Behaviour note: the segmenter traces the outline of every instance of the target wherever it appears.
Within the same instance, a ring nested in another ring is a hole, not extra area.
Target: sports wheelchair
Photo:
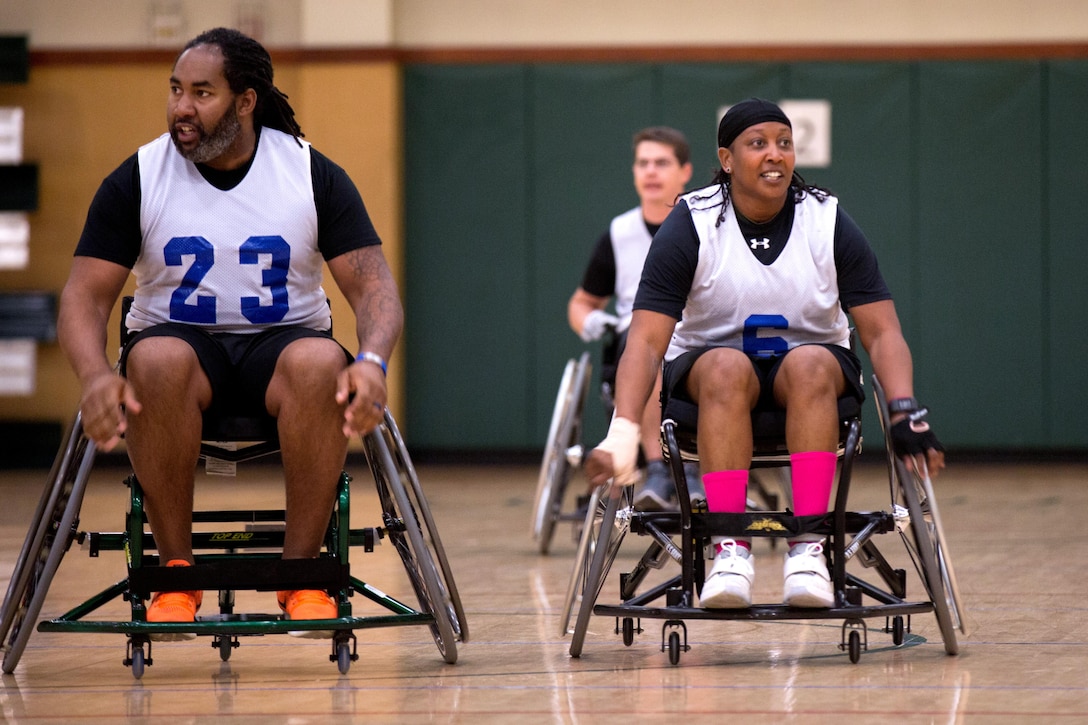
[[[581,657],[591,615],[612,616],[625,647],[632,644],[643,619],[663,619],[661,648],[674,666],[689,648],[685,620],[760,620],[843,619],[840,647],[854,664],[868,647],[867,618],[883,617],[894,646],[903,645],[912,615],[934,612],[947,655],[958,654],[957,632],[968,634],[958,587],[929,475],[912,471],[892,453],[887,400],[876,376],[872,380],[879,420],[884,433],[891,500],[889,511],[853,512],[846,508],[854,459],[861,449],[860,404],[849,398],[839,400],[840,430],[838,478],[833,509],[828,514],[799,517],[786,510],[735,514],[694,512],[687,499],[682,462],[698,460],[695,443],[696,406],[671,400],[662,425],[662,445],[680,494],[680,513],[643,513],[631,509],[629,487],[601,486],[593,519],[593,541],[577,564],[571,582],[580,590],[577,617],[569,650],[571,657]],[[784,537],[810,533],[827,537],[826,550],[836,603],[828,609],[806,609],[759,603],[745,609],[706,609],[695,606],[697,590],[702,585],[710,535]],[[784,442],[785,411],[758,411],[753,414],[754,447],[752,469],[790,465]],[[619,576],[620,604],[597,604],[620,544],[628,531],[651,538],[649,548],[631,570]],[[926,598],[907,601],[907,571],[894,568],[876,546],[876,534],[898,532],[920,577]],[[662,568],[670,559],[681,565],[679,574],[658,585],[639,591],[650,570]],[[881,583],[875,584],[846,569],[850,561],[875,572]]]
[[[468,642],[468,626],[449,564],[413,464],[391,413],[386,409],[383,424],[363,438],[364,452],[374,480],[382,512],[379,524],[353,530],[350,525],[350,476],[342,471],[321,555],[311,560],[283,560],[279,554],[284,538],[285,510],[194,511],[194,566],[167,569],[155,553],[155,541],[147,527],[142,489],[133,474],[124,481],[130,490],[130,503],[122,533],[79,531],[79,512],[96,454],[95,444],[84,435],[80,415],[76,415],[55,460],[12,575],[0,615],[0,643],[3,649],[3,673],[14,672],[63,556],[77,542],[94,558],[102,551],[125,551],[128,576],[59,617],[36,624],[39,632],[123,633],[127,639],[124,663],[138,680],[152,663],[151,641],[189,634],[209,636],[222,661],[227,661],[243,636],[312,631],[332,631],[330,659],[343,674],[357,658],[355,629],[415,625],[427,625],[445,663],[457,661],[457,642]],[[228,417],[205,422],[200,455],[206,464],[231,465],[274,454],[279,450],[274,418]],[[328,620],[286,620],[283,615],[235,612],[235,590],[273,591],[282,589],[323,589],[337,602],[339,618]],[[353,546],[371,552],[387,538],[399,554],[419,604],[417,608],[392,597],[351,574],[347,555]],[[192,623],[148,623],[144,603],[155,590],[218,590],[218,613],[199,617]],[[130,603],[131,620],[107,621],[86,619],[95,611],[118,596]],[[375,616],[352,616],[351,597],[357,593],[389,613]]]

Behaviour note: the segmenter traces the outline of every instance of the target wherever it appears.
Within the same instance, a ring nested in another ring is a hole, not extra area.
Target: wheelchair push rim
[[[467,620],[452,571],[433,516],[415,468],[412,463],[406,446],[393,417],[387,409],[385,416],[384,436],[395,460],[410,503],[422,527],[425,543],[439,567],[441,578],[449,602],[451,622],[455,631],[456,639],[463,643],[469,642],[469,633]]]
[[[449,593],[442,582],[430,550],[426,545],[422,529],[402,482],[383,433],[376,430],[364,438],[366,452],[374,477],[382,509],[386,532],[401,558],[422,610],[433,619],[428,626],[441,655],[446,662],[452,664],[457,661],[457,648],[453,622],[454,610]]]

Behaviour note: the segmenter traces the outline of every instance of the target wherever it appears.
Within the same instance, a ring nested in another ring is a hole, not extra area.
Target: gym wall
[[[708,182],[715,167],[717,108],[753,95],[774,99],[827,99],[832,105],[832,164],[827,168],[800,170],[810,182],[830,188],[870,238],[892,290],[915,358],[916,389],[946,444],[953,449],[1059,451],[1088,449],[1088,383],[1076,364],[1087,352],[1088,295],[1081,280],[1088,269],[1088,210],[1078,198],[1088,181],[1088,61],[1079,59],[972,59],[877,62],[409,63],[404,74],[407,345],[407,422],[415,448],[439,451],[538,451],[543,445],[563,366],[585,348],[566,324],[565,303],[579,282],[591,248],[613,215],[638,204],[631,182],[631,134],[647,124],[676,125],[693,141],[694,185]],[[604,409],[591,398],[586,416],[589,443],[604,431]],[[866,436],[879,448],[875,412],[868,406]]]

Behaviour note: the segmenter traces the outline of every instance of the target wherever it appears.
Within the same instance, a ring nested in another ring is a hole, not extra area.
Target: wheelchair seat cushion
[[[219,415],[206,413],[203,418],[202,431],[202,440],[209,441],[231,442],[278,441],[277,421],[270,415]]]

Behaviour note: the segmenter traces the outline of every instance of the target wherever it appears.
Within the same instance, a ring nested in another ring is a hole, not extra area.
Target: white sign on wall
[[[0,164],[18,164],[22,163],[23,143],[23,134],[24,112],[21,107],[1,107],[0,112]]]
[[[32,339],[0,339],[0,395],[9,396],[29,396],[34,394],[36,379],[36,341]]]
[[[796,156],[796,167],[801,168],[824,168],[831,165],[831,101],[815,99],[817,100],[780,100],[778,104],[791,122]],[[721,106],[718,113],[718,123],[728,110],[729,106]]]

